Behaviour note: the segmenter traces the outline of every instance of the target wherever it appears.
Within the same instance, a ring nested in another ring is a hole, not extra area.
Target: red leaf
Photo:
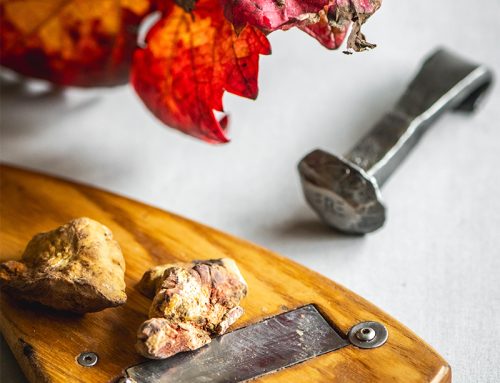
[[[361,26],[380,6],[382,0],[222,0],[226,17],[236,26],[249,24],[266,32],[270,32],[280,29],[286,30],[292,27],[298,27],[314,37],[327,48],[332,49],[338,48],[342,43],[350,24],[354,23],[353,30],[348,41],[348,48],[358,51],[373,47],[373,45],[366,42],[360,31]]]
[[[90,86],[108,86],[122,84],[128,81],[132,55],[136,46],[138,26],[144,16],[150,12],[151,6],[148,0],[7,0],[0,3],[0,24],[1,28],[0,41],[2,48],[0,52],[0,64],[24,75],[48,80],[61,85]]]
[[[191,14],[176,5],[148,32],[146,39],[147,47],[135,52],[132,70],[132,82],[137,92],[146,105],[162,122],[183,132],[212,143],[223,143],[229,141],[225,132],[228,120],[227,114],[219,122],[214,115],[214,110],[223,112],[222,98],[224,91],[253,99],[257,97],[258,89],[257,83],[259,54],[270,54],[270,46],[265,36],[256,28],[249,26],[245,27],[237,34],[231,24],[225,19],[218,0],[200,0]]]

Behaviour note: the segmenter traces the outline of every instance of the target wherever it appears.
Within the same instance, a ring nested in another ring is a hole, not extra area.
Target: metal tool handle
[[[429,126],[439,118],[445,111],[454,109],[469,112],[473,111],[481,97],[492,82],[492,72],[485,67],[468,62],[441,48],[430,56],[424,63],[420,71],[411,83],[392,111],[386,114],[375,126],[346,156],[348,160],[356,164],[365,170],[377,180],[379,187],[384,183],[416,144]]]

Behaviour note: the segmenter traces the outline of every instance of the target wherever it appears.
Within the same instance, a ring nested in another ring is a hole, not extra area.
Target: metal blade
[[[325,319],[313,305],[308,305],[301,308],[277,315],[255,324],[237,330],[212,340],[210,344],[196,351],[181,353],[161,361],[152,361],[128,368],[125,373],[132,383],[168,383],[172,382],[181,383],[213,383],[242,382],[304,361],[314,357],[343,347],[349,344]]]

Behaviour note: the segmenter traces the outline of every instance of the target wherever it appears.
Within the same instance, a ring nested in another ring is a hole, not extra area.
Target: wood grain
[[[146,205],[90,187],[2,165],[0,188],[0,261],[19,258],[29,239],[38,232],[50,230],[76,217],[87,216],[109,226],[121,246],[127,263],[126,279],[128,300],[125,306],[83,316],[64,314],[39,306],[15,301],[4,293],[1,298],[0,328],[30,382],[108,382],[120,375],[124,368],[144,361],[134,350],[136,328],[146,317],[150,301],[134,289],[143,272],[151,266],[169,262],[228,257],[235,259],[249,285],[249,293],[243,302],[245,313],[236,326],[243,326],[304,304],[313,303],[345,334],[351,326],[361,321],[373,320],[385,323],[390,333],[386,344],[378,349],[363,350],[350,346],[259,379],[260,382],[451,382],[451,370],[447,363],[433,350],[408,329],[360,297],[322,276],[283,257],[244,241],[191,221]],[[98,364],[92,368],[81,367],[76,361],[76,356],[83,351],[95,351],[100,357]]]

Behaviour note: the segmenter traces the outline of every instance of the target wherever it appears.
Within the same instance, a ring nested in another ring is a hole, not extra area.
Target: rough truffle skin
[[[211,337],[222,334],[243,314],[243,309],[238,305],[247,292],[247,285],[233,260],[225,258],[222,259],[179,264],[174,264],[158,266],[147,271],[138,286],[139,290],[153,300],[149,313],[149,319],[142,324],[138,331],[136,348],[141,355],[153,359],[163,359],[171,356],[179,352],[197,349],[210,342]]]
[[[109,229],[100,223],[88,218],[77,218],[52,231],[35,235],[28,244],[20,261],[9,261],[0,265],[0,287],[11,295],[23,300],[40,303],[55,309],[79,313],[94,312],[126,303],[124,274],[125,270],[125,262],[120,248]]]

